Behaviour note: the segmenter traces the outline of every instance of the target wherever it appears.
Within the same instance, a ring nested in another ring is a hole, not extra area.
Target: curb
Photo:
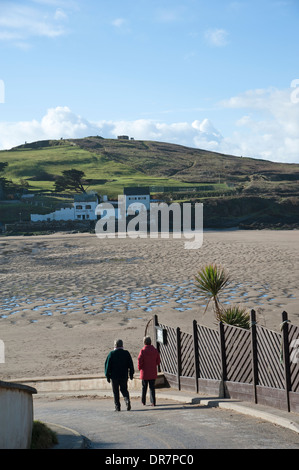
[[[293,415],[276,409],[270,412],[268,408],[261,405],[250,404],[245,402],[237,402],[230,399],[221,399],[217,398],[213,399],[201,397],[190,398],[183,394],[181,395],[168,395],[162,392],[159,396],[166,399],[170,399],[186,403],[199,404],[209,407],[219,408],[225,410],[231,410],[241,414],[264,420],[273,424],[286,428],[299,434],[299,415]],[[290,414],[290,419],[285,416]],[[297,423],[293,418],[297,417]]]
[[[52,423],[44,423],[57,435],[58,443],[53,446],[52,449],[85,449],[85,444],[84,437],[76,431],[70,428]]]
[[[226,410],[230,409],[243,414],[264,420],[276,425],[286,428],[299,434],[299,424],[293,421],[283,417],[272,414],[266,411],[254,410],[250,408],[245,405],[241,405],[226,403],[221,403],[219,407]]]

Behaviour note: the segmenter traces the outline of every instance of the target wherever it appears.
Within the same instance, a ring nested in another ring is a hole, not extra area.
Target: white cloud
[[[55,38],[64,35],[66,32],[65,26],[61,22],[67,18],[66,13],[60,8],[58,3],[54,4],[59,7],[50,13],[42,8],[42,7],[26,5],[22,5],[15,1],[9,2],[5,1],[1,6],[0,27],[1,29],[0,40],[10,41],[16,45],[18,45],[18,41],[22,41],[21,45],[35,37],[40,37]],[[46,2],[38,2],[42,4]],[[53,2],[50,6],[54,6]]]
[[[47,139],[59,139],[62,137],[68,138],[85,137],[89,135],[94,135],[98,134],[99,130],[98,126],[94,125],[81,117],[75,114],[67,107],[56,107],[58,108],[49,109],[46,115],[39,121],[35,120],[29,121],[23,121],[15,123],[0,123],[0,148],[7,149],[22,144],[26,141],[29,142]]]
[[[222,138],[220,134],[207,119],[200,121],[195,121],[191,124],[186,122],[168,124],[145,119],[141,119],[133,121],[102,121],[95,123],[87,120],[75,114],[67,107],[57,107],[48,110],[45,116],[39,121],[35,120],[15,123],[0,123],[0,148],[7,149],[31,141],[47,139],[74,138],[85,137],[91,135],[100,135],[107,138],[115,138],[119,135],[125,134],[138,140],[153,140],[170,142],[193,147],[196,147],[198,142],[202,145],[206,145],[206,148],[211,147],[210,141],[219,143]]]
[[[55,13],[54,18],[54,19],[58,21],[62,20],[66,20],[68,18],[66,13],[60,8],[58,8]]]
[[[223,108],[238,109],[247,111],[236,122],[237,130],[228,141],[236,144],[244,155],[270,159],[274,161],[299,162],[299,103],[292,102],[291,95],[293,89],[280,90],[273,88],[265,89],[249,90],[244,93],[224,101],[220,103]]]
[[[129,23],[129,22],[126,18],[118,17],[119,18],[115,18],[111,23],[115,30],[120,33],[123,34],[131,33],[131,29]]]
[[[127,21],[123,18],[117,18],[112,21],[112,25],[118,28],[123,26],[126,22]]]
[[[228,40],[229,34],[226,30],[222,29],[210,29],[205,32],[205,38],[208,44],[215,47],[223,47],[227,45],[229,41]]]
[[[87,135],[86,133],[93,132],[97,129],[93,125],[83,118],[71,112],[71,110],[67,107],[56,107],[48,110],[47,114],[42,118],[40,125],[41,129],[45,136],[49,136],[49,138],[55,138],[64,137],[64,136],[69,138],[78,136],[83,137]]]

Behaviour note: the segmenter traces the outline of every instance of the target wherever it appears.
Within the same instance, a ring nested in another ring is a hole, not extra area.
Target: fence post
[[[178,386],[178,390],[181,390],[180,378],[181,374],[181,332],[179,327],[178,326],[176,330],[177,346],[177,374]]]
[[[288,330],[288,317],[287,312],[283,311],[282,316],[282,328],[283,350],[283,359],[285,375],[285,386],[287,406],[287,410],[290,411],[290,404],[289,393],[291,389],[290,365],[289,345]]]
[[[257,347],[257,343],[256,322],[256,314],[255,310],[252,309],[250,314],[251,322],[251,344],[252,362],[253,384],[253,389],[254,403],[258,404],[257,403],[257,395],[258,373],[258,366]]]
[[[195,392],[198,393],[198,386],[199,370],[199,366],[198,347],[198,337],[197,322],[195,319],[193,322],[193,343],[194,357],[195,377]]]
[[[155,347],[156,345],[156,331],[155,326],[158,326],[158,319],[157,315],[153,315],[153,316],[147,323],[145,328],[144,337],[148,335],[148,329],[151,322],[152,324],[152,329],[154,341]]]
[[[219,395],[223,395],[219,398],[225,398],[225,382],[227,379],[226,357],[225,346],[224,326],[222,322],[219,322],[219,327],[220,347],[221,362],[222,370],[222,374],[221,383],[222,389]]]
[[[155,327],[158,326],[159,326],[158,318],[159,317],[155,314],[152,319],[153,321],[153,330],[154,340],[154,344],[160,355],[160,345],[157,341],[157,332]],[[157,369],[160,374],[161,371],[161,365],[158,365],[158,369]]]
[[[154,339],[154,343],[155,347],[159,350],[159,344],[157,342],[157,338],[156,329],[155,327],[159,325],[158,318],[158,316],[157,315],[153,315],[152,319],[153,323],[153,329]]]

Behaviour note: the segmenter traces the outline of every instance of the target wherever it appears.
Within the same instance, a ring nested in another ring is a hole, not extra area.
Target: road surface
[[[127,411],[122,400],[122,412],[114,412],[113,398],[86,397],[54,399],[56,398],[34,398],[34,419],[56,424],[73,429],[87,438],[88,448],[93,449],[234,449],[299,449],[299,435],[295,432],[256,418],[247,416],[231,411],[208,407],[198,404],[184,404],[162,398],[156,407],[143,406],[139,399],[132,399],[132,411]]]

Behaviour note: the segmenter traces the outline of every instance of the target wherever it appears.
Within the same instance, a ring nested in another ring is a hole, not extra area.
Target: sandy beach
[[[299,326],[299,231],[210,231],[204,233],[203,246],[197,250],[184,249],[184,239],[99,239],[93,234],[60,234],[32,237],[0,237],[0,339],[5,343],[5,363],[0,365],[0,380],[14,380],[20,378],[93,374],[103,374],[105,359],[116,338],[122,338],[126,349],[130,351],[136,365],[146,326],[154,314],[158,315],[159,322],[191,332],[193,319],[204,325],[216,328],[212,303],[205,314],[205,302],[199,296],[194,285],[194,276],[202,265],[215,262],[226,268],[231,276],[231,283],[220,299],[228,304],[241,304],[256,311],[259,324],[279,332],[282,310],[286,310],[292,323]]]

